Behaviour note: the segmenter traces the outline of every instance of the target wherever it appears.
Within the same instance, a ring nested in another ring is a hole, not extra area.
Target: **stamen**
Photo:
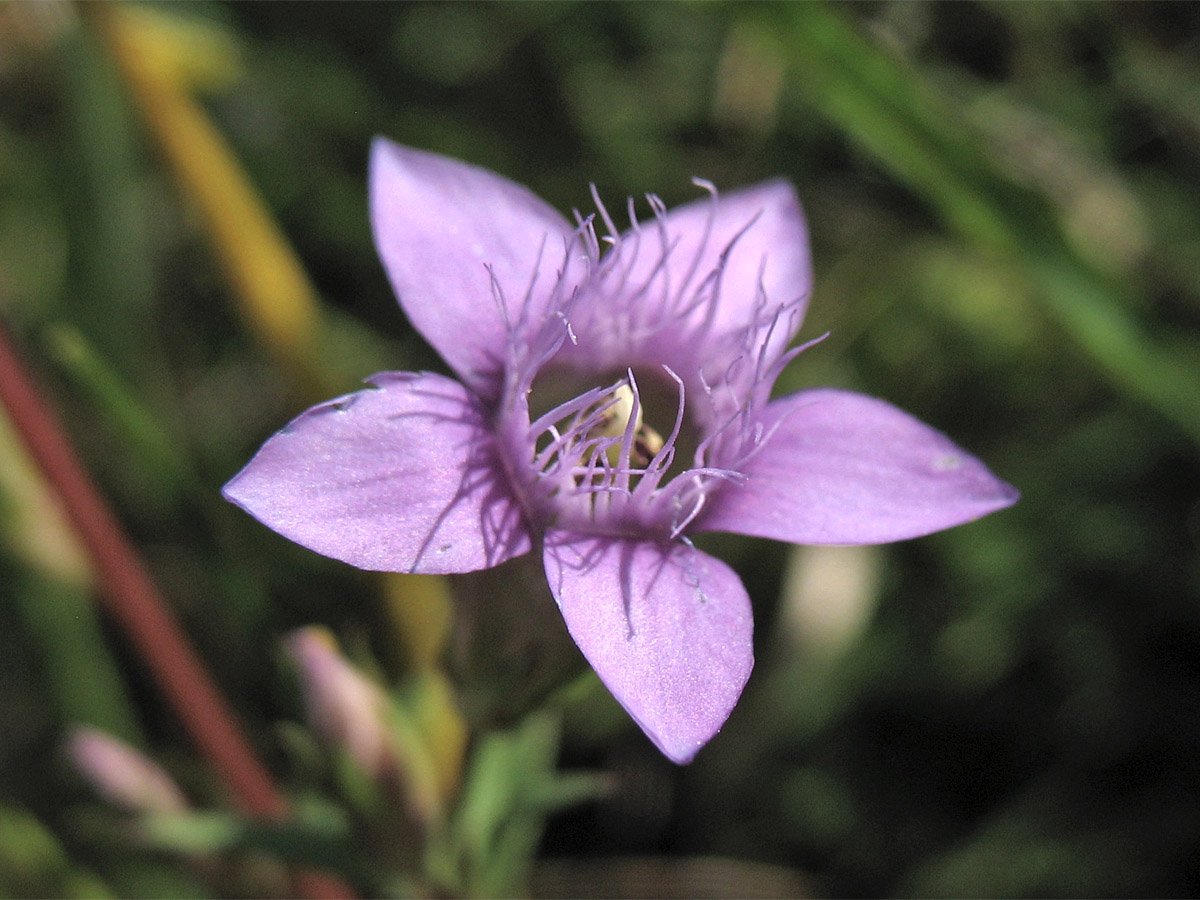
[[[635,378],[630,368],[627,372],[627,383],[618,389],[618,407],[627,407],[620,410],[625,420],[621,433],[621,441],[616,464],[619,469],[619,488],[628,489],[630,476],[632,448],[635,434],[640,426],[642,418],[642,405]]]
[[[629,383],[621,383],[617,385],[614,394],[614,402],[610,409],[612,420],[605,433],[615,437],[619,436],[625,432],[626,428],[625,423],[632,423],[634,430],[641,429],[643,422],[643,413],[632,372],[628,372]]]

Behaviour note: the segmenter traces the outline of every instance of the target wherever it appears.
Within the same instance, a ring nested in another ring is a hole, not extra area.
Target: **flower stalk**
[[[130,640],[191,737],[228,788],[238,808],[257,819],[278,820],[288,815],[288,805],[243,735],[233,715],[166,604],[124,531],[75,455],[61,427],[11,346],[4,327],[0,322],[0,398],[29,453],[56,494],[94,569],[105,607]],[[306,872],[297,875],[297,888],[311,898],[354,896],[347,886],[322,873]]]
[[[327,376],[317,363],[321,358],[316,338],[320,313],[316,292],[290,245],[222,136],[190,95],[190,89],[201,76],[212,79],[214,66],[208,58],[198,65],[186,52],[191,46],[164,25],[161,14],[119,4],[83,4],[79,7],[104,41],[146,127],[188,200],[200,212],[207,234],[250,330],[307,391],[321,395]]]

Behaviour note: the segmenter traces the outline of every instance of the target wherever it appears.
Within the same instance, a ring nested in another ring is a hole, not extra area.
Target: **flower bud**
[[[163,814],[187,811],[188,804],[181,790],[161,767],[131,746],[101,731],[87,727],[78,727],[71,732],[66,743],[66,753],[75,767],[109,803],[133,812]]]
[[[311,626],[294,632],[285,639],[285,648],[298,668],[305,698],[306,712],[310,725],[325,742],[346,752],[365,773],[378,780],[388,766],[391,753],[389,736],[386,724],[386,698],[381,689],[349,665],[338,652],[336,641],[326,628]]]

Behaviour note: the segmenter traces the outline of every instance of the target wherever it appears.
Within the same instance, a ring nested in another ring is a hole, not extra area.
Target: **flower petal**
[[[723,264],[719,296],[714,314],[713,334],[736,332],[756,320],[761,286],[772,310],[801,299],[805,304],[813,283],[807,230],[803,213],[793,186],[783,179],[773,179],[750,187],[720,194],[716,201],[703,199],[666,211],[664,222],[667,239],[675,243],[667,260],[666,274],[677,288],[693,269],[692,282],[696,286]],[[630,280],[635,283],[651,276],[655,261],[652,254],[641,253]],[[792,330],[780,335],[781,345],[786,345],[798,327],[805,307],[801,305]],[[643,224],[643,232],[653,230],[653,225]]]
[[[677,763],[686,763],[723,725],[742,691],[753,664],[751,611],[748,597],[737,575],[725,564],[682,543],[660,544],[551,530],[546,534],[544,559],[548,580],[573,639],[610,691],[664,754]]]
[[[487,399],[495,399],[507,338],[505,314],[496,296],[496,287],[502,294],[511,321],[517,325],[524,310],[529,327],[537,326],[555,294],[559,273],[564,267],[565,244],[575,229],[557,212],[525,188],[488,171],[452,159],[404,147],[380,138],[373,143],[370,167],[370,200],[373,231],[381,259],[408,319],[467,384]]]
[[[1015,489],[993,476],[981,462],[958,448],[945,436],[898,409],[878,399],[839,390],[821,389],[801,392],[768,404],[762,418],[768,441],[740,470],[748,477],[744,483],[726,482],[711,498],[697,529],[703,531],[727,531],[803,544],[874,544],[912,538],[967,522],[1014,503],[1019,495]]]
[[[721,388],[710,396],[715,402],[736,407],[745,402],[801,325],[812,280],[806,224],[793,187],[778,179],[665,211],[621,235],[568,313],[577,341],[563,347],[554,363],[579,371],[623,370],[630,365],[657,373],[664,364],[682,378],[691,397],[707,394],[707,385]]]
[[[309,409],[268,440],[246,467],[225,486],[223,494],[273,530],[314,551],[368,570],[437,573],[465,572],[490,567],[531,549],[518,506],[507,490],[493,440],[477,401],[457,381],[427,373],[382,373],[369,380],[376,386]]]

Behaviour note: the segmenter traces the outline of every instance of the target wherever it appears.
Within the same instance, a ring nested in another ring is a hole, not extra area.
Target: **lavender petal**
[[[549,583],[573,639],[613,695],[668,758],[684,764],[722,727],[742,691],[753,664],[751,611],[748,597],[737,575],[725,564],[682,543],[665,544],[551,530],[546,533],[544,560]]]
[[[726,531],[802,544],[873,544],[916,537],[968,522],[1016,502],[1019,493],[939,432],[881,400],[832,388],[803,391],[770,403],[762,413],[766,445],[738,468],[747,476],[744,481],[724,484],[711,498],[695,529],[701,531]]]
[[[488,171],[455,160],[401,146],[379,138],[373,144],[369,177],[372,226],[379,254],[401,304],[410,321],[472,389],[489,400],[496,397],[510,326],[530,331],[539,328],[547,310],[567,286],[559,284],[559,272],[564,269],[566,247],[575,229],[556,211],[525,188]]]
[[[496,453],[495,442],[479,404],[461,384],[435,374],[383,373],[370,379],[377,386],[310,409],[268,440],[246,467],[225,486],[223,494],[276,532],[314,551],[368,570],[438,573],[466,572],[489,567],[530,550],[530,541],[518,507],[507,488]]]

